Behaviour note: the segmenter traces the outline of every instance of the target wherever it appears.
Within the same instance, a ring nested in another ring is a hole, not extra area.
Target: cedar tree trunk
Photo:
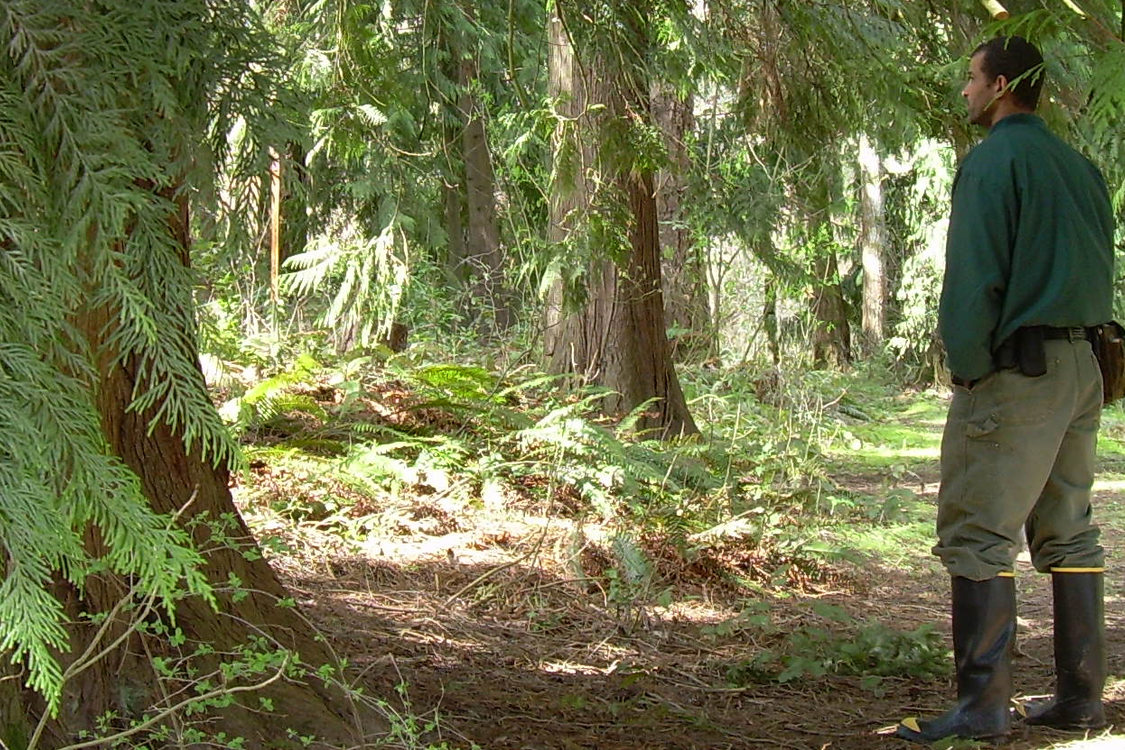
[[[310,673],[322,665],[337,666],[335,657],[293,606],[278,606],[288,595],[259,549],[232,502],[228,468],[205,462],[198,449],[187,449],[181,429],[162,420],[152,422],[155,411],[130,410],[139,383],[143,390],[142,363],[134,356],[115,364],[107,340],[117,313],[106,309],[90,309],[77,322],[100,357],[100,377],[95,396],[108,445],[139,478],[144,493],[156,513],[173,514],[187,506],[181,518],[206,561],[206,575],[217,592],[218,609],[196,596],[179,600],[171,628],[180,628],[185,639],[180,645],[165,637],[133,633],[120,647],[66,685],[59,716],[49,722],[40,746],[59,747],[71,741],[79,730],[93,730],[99,717],[111,712],[125,721],[142,718],[150,707],[178,702],[193,690],[183,679],[159,679],[152,662],[153,657],[176,659],[190,654],[201,645],[214,653],[193,658],[192,665],[201,677],[217,667],[220,660],[255,641],[295,652],[304,668],[288,673],[258,691],[237,694],[233,706],[209,710],[206,732],[245,737],[248,747],[300,747],[299,741],[286,739],[289,731],[318,738],[312,746],[355,744],[363,730],[359,712],[346,695]],[[96,629],[89,616],[109,612],[130,590],[127,582],[105,575],[92,577],[82,592],[61,581],[55,589],[71,617],[71,652],[61,656],[63,667],[84,651]],[[187,263],[187,206],[182,202],[171,226],[183,248],[182,261]],[[44,710],[38,695],[24,691],[24,709],[34,723]],[[231,686],[264,682],[268,674],[245,679],[212,677],[211,683]],[[164,722],[177,728],[201,718],[180,716]],[[95,554],[101,541],[93,531],[87,541]],[[0,716],[0,726],[12,726],[11,717]],[[205,389],[201,371],[193,386]],[[148,619],[164,621],[163,613],[153,613]],[[243,593],[230,591],[236,578]],[[128,633],[123,621],[115,632]],[[169,698],[177,689],[188,692]]]
[[[815,367],[833,366],[842,367],[851,364],[850,331],[843,294],[841,290],[836,252],[830,248],[820,248],[814,263],[814,283],[812,309],[815,326],[813,337],[813,362]]]
[[[492,311],[493,322],[491,327],[496,334],[510,327],[512,323],[510,303],[503,287],[503,262],[497,218],[494,175],[484,120],[476,97],[471,90],[472,81],[480,76],[476,60],[468,60],[461,63],[462,92],[460,108],[465,121],[462,137],[467,209],[467,237],[466,252],[474,280],[473,288],[479,303]]]
[[[594,258],[587,262],[586,302],[577,311],[569,309],[563,289],[553,290],[548,301],[546,345],[552,371],[577,374],[582,380],[606,386],[614,392],[604,403],[607,412],[620,416],[643,404],[649,404],[636,426],[665,438],[697,432],[674,370],[665,327],[656,208],[652,174],[634,167],[620,154],[601,153],[589,144],[602,136],[605,123],[633,116],[648,117],[648,87],[629,86],[607,61],[579,63],[559,16],[550,18],[550,91],[560,110],[561,133],[556,133],[556,170],[560,173],[551,189],[551,241],[564,241],[587,228],[580,223],[590,217],[592,187],[586,178],[589,169],[604,170],[602,190],[608,185],[624,210],[613,213],[613,219],[626,222],[627,250],[591,247]],[[603,104],[594,118],[586,104]]]
[[[685,223],[687,184],[687,175],[691,165],[687,141],[694,128],[693,100],[691,96],[681,97],[671,86],[656,84],[652,96],[653,116],[662,133],[670,164],[656,174],[656,206],[659,229],[659,241],[663,251],[664,288],[666,307],[665,326],[678,332],[672,340],[673,361],[686,361],[702,359],[712,354],[715,344],[708,303],[706,278],[702,258]]]

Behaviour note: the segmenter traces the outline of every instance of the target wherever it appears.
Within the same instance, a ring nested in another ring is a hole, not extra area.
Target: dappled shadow
[[[705,593],[669,608],[617,609],[598,585],[550,573],[517,555],[507,564],[464,564],[445,556],[407,565],[359,556],[339,556],[316,572],[302,571],[287,581],[305,603],[312,618],[361,675],[361,682],[371,694],[386,696],[396,710],[441,717],[427,741],[447,740],[453,747],[512,748],[831,748],[849,750],[906,745],[875,733],[907,713],[926,713],[948,704],[953,690],[949,680],[886,678],[873,690],[856,677],[829,676],[732,686],[729,669],[773,647],[786,631],[834,627],[816,615],[802,596],[773,601],[770,614],[778,633],[751,628],[727,633],[720,624],[739,606],[726,592]],[[904,628],[931,621],[947,634],[947,583],[942,578],[887,571],[888,576],[871,589],[821,594],[815,599]],[[1020,654],[1016,659],[1017,692],[1038,695],[1051,689],[1050,601],[1045,577],[1023,572],[1020,577]],[[1125,672],[1125,628],[1115,594],[1110,600],[1109,647],[1111,674]],[[1020,726],[1007,746],[1021,750],[1051,747],[1066,735]],[[1125,724],[1124,695],[1115,690],[1107,696],[1111,723]]]
[[[838,564],[839,571],[797,591],[791,580],[750,575],[749,566],[711,566],[650,554],[653,580],[633,585],[608,561],[606,543],[586,545],[579,561],[570,546],[581,533],[564,498],[551,500],[551,512],[506,504],[488,519],[474,517],[477,507],[442,506],[437,497],[405,498],[401,524],[389,524],[377,542],[291,545],[300,552],[272,561],[309,616],[349,664],[357,685],[386,701],[386,713],[402,716],[400,727],[425,742],[486,749],[795,748],[799,750],[861,750],[910,746],[877,732],[909,714],[931,715],[951,704],[954,690],[951,677],[843,676],[803,667],[784,675],[761,664],[793,643],[793,634],[845,639],[861,624],[878,623],[904,634],[931,623],[949,645],[949,580],[914,534],[908,544],[887,535],[905,554]],[[936,501],[938,422],[899,435],[857,416],[832,478],[843,492],[879,498],[907,490],[925,516]],[[1014,665],[1017,696],[1049,693],[1053,685],[1049,579],[1020,566],[1018,651]],[[1125,576],[1112,566],[1107,574],[1107,631],[1110,674],[1125,675]],[[1019,725],[1005,746],[1017,750],[1046,750],[1075,736]],[[1106,696],[1109,721],[1125,727],[1125,683],[1112,682]],[[1121,532],[1107,525],[1105,544],[1110,551],[1120,546]],[[1103,456],[1103,466],[1125,468],[1125,457]],[[884,515],[866,524],[882,534]],[[1098,502],[1116,502],[1117,493],[1102,492]],[[411,729],[405,716],[418,718],[420,729]]]

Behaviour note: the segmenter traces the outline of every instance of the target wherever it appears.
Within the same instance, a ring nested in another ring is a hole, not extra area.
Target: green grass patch
[[[862,556],[866,566],[875,565],[896,569],[907,569],[917,566],[921,551],[928,551],[934,542],[934,520],[936,511],[932,501],[904,488],[888,488],[869,494],[855,493],[849,501],[851,505],[847,513],[841,513],[840,522],[825,526],[824,532],[829,538]]]
[[[899,468],[899,472],[913,471],[938,461],[946,407],[945,402],[930,392],[906,394],[890,401],[899,408],[893,412],[884,412],[882,416],[842,425],[827,447],[827,456],[832,464],[850,471],[883,470]]]

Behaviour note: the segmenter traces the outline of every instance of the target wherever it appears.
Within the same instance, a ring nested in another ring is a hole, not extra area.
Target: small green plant
[[[435,709],[429,716],[420,716],[413,711],[406,682],[402,681],[396,685],[395,689],[402,707],[401,711],[385,699],[376,699],[375,705],[388,722],[388,730],[385,736],[378,741],[374,746],[393,748],[397,750],[452,750],[452,746],[446,741],[440,741],[435,744],[430,742],[426,738],[435,734],[440,734],[440,716]],[[474,742],[470,746],[472,750],[480,750]]]
[[[910,631],[897,630],[878,622],[858,622],[838,608],[819,604],[814,607],[818,615],[846,628],[808,627],[788,632],[774,649],[764,650],[750,658],[731,666],[727,671],[728,681],[739,685],[755,682],[786,682],[829,675],[860,677],[864,688],[881,695],[883,678],[890,676],[931,677],[948,675],[950,662],[943,638],[928,623]],[[752,622],[741,616],[737,619],[745,624]]]

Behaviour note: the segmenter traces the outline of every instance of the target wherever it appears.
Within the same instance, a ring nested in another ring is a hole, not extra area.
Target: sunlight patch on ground
[[[1096,480],[1093,486],[1093,490],[1096,492],[1102,491],[1107,492],[1120,492],[1125,491],[1125,479],[1117,479],[1113,480]]]
[[[888,446],[862,446],[857,452],[863,455],[881,458],[903,458],[937,460],[940,455],[940,447],[909,447],[895,448]]]
[[[540,669],[545,672],[549,673],[564,674],[579,674],[605,676],[613,673],[621,662],[615,661],[605,668],[592,665],[571,663],[567,662],[544,662],[540,664]]]
[[[1125,746],[1125,735],[1108,733],[1101,736],[1084,740],[1079,740],[1062,744],[1055,744],[1048,746],[1053,750],[1122,750]]]
[[[733,615],[730,611],[718,609],[697,600],[688,599],[673,602],[667,606],[653,606],[647,609],[654,620],[665,620],[703,625],[716,624],[729,620]]]
[[[551,519],[526,516],[522,518],[484,519],[474,529],[433,536],[418,534],[395,536],[372,534],[357,546],[372,559],[389,558],[401,565],[419,564],[444,558],[450,563],[473,564],[505,564],[527,555],[520,555],[521,547],[517,549],[518,543],[538,540],[546,543],[549,550],[560,538],[574,533],[575,525],[567,519]],[[598,536],[589,525],[582,527],[587,537]]]

